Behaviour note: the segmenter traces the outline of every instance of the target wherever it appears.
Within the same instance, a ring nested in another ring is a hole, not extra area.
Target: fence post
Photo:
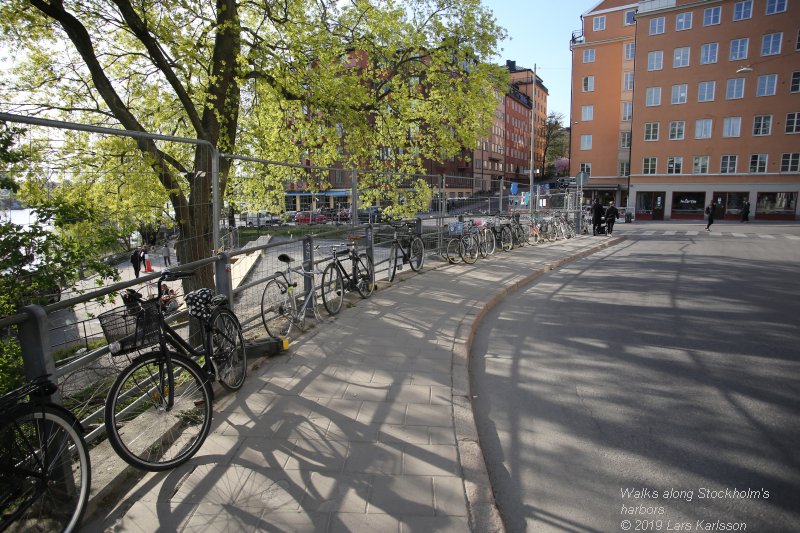
[[[314,272],[314,241],[313,236],[307,235],[303,240],[303,263],[302,267],[305,271]],[[304,285],[303,285],[305,297],[307,299],[311,297],[315,287],[313,276],[305,276],[304,274],[303,279]],[[306,315],[310,311],[314,312],[312,309],[306,308]]]
[[[50,351],[50,344],[47,313],[42,306],[32,304],[24,307],[23,311],[29,315],[29,319],[20,324],[18,336],[21,344],[23,360],[23,366],[26,379],[31,380],[37,377],[48,374],[54,377],[52,381],[56,382],[56,367]],[[60,404],[60,394],[57,393],[50,399],[56,403]]]
[[[215,267],[215,279],[217,292],[226,296],[231,306],[233,306],[233,297],[231,271],[230,255],[226,252],[223,252],[218,255],[214,263]]]
[[[351,184],[351,225],[355,226],[359,224],[358,215],[358,185],[357,170],[353,169],[352,173]]]
[[[498,212],[502,214],[503,210],[503,200],[504,182],[504,178],[502,177],[500,178],[499,199],[499,203]]]
[[[375,276],[376,264],[374,254],[374,233],[372,224],[368,224],[365,229],[366,247],[366,252],[373,264],[373,277],[372,282],[374,286],[375,283]]]

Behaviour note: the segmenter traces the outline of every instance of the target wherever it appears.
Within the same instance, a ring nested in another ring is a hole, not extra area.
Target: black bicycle
[[[49,398],[58,388],[46,376],[42,376],[0,397],[0,531],[26,532],[33,531],[50,531],[71,532],[79,526],[89,496],[91,477],[89,452],[82,435],[84,430],[74,415],[64,408],[50,402]]]
[[[364,298],[368,298],[374,291],[374,269],[373,262],[367,253],[358,253],[356,249],[356,241],[362,237],[350,237],[350,244],[331,245],[331,252],[332,260],[323,271],[321,291],[323,303],[327,311],[332,315],[338,314],[343,304],[345,291],[357,291]],[[350,261],[350,268],[349,273],[343,258]]]
[[[388,223],[394,228],[394,233],[388,260],[389,262],[388,267],[389,281],[393,281],[397,270],[402,270],[404,264],[409,264],[414,272],[419,272],[423,266],[425,249],[422,239],[417,235],[411,233],[411,227],[416,223],[413,221],[396,221]]]
[[[126,462],[143,470],[160,471],[176,467],[191,458],[200,449],[211,427],[213,394],[211,383],[216,379],[228,390],[238,390],[243,385],[246,372],[246,355],[241,326],[224,295],[214,295],[210,289],[199,289],[186,295],[190,316],[197,318],[202,326],[203,348],[195,349],[167,324],[158,300],[143,300],[139,294],[128,292],[125,309],[99,316],[113,355],[127,354],[157,342],[154,350],[134,358],[118,377],[108,393],[105,409],[105,426],[111,445]],[[166,269],[159,278],[159,287],[163,281],[174,281],[192,276],[194,272],[172,272]],[[194,359],[202,360],[201,367]]]

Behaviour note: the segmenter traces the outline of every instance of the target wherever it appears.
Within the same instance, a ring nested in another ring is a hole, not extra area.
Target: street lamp
[[[748,73],[753,71],[753,68],[748,65],[749,66],[743,66],[736,70],[736,73]]]
[[[536,131],[536,118],[535,114],[536,104],[536,92],[537,70],[537,65],[534,63],[532,90],[531,115],[531,128],[530,151],[529,185],[529,210],[532,217],[534,213],[533,197],[534,185],[534,171],[535,161],[534,142]]]

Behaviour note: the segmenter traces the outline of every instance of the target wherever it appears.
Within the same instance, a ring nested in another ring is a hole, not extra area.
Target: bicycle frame
[[[283,279],[286,285],[286,289],[292,301],[292,321],[296,324],[301,323],[301,317],[304,318],[309,306],[311,304],[315,319],[321,320],[321,318],[317,310],[316,301],[316,288],[312,285],[312,290],[307,293],[302,305],[300,309],[297,308],[297,297],[294,290],[299,284],[291,281],[292,275],[292,268],[287,264],[286,271],[279,271],[278,273]],[[307,271],[301,266],[301,275],[305,278],[313,279],[315,271]]]
[[[336,250],[336,246],[331,246],[332,254],[332,261],[340,272],[345,282],[345,290],[356,290],[357,280],[357,264],[360,260],[354,243],[353,245],[348,246],[343,250]],[[347,257],[351,262],[351,268],[350,273],[348,273],[342,260],[340,257]]]

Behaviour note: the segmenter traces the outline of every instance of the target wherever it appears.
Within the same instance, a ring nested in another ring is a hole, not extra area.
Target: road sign
[[[584,172],[578,172],[575,178],[576,182],[579,186],[583,186],[587,185],[589,178],[589,177],[588,173]]]

